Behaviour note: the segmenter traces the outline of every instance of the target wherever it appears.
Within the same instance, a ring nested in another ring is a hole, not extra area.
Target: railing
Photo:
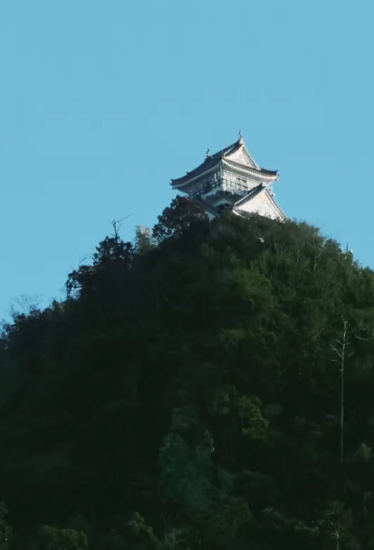
[[[217,188],[223,188],[224,191],[228,190],[228,191],[232,190],[240,194],[245,194],[252,189],[252,186],[245,185],[243,182],[237,180],[225,178],[221,178],[221,179],[208,183],[187,194],[187,198],[191,198],[197,195],[206,194],[213,190]]]

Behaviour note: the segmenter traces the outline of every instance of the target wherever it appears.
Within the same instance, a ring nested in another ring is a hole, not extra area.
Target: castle
[[[207,151],[205,161],[195,169],[180,178],[171,180],[171,184],[174,189],[184,194],[189,198],[198,201],[203,204],[207,214],[211,219],[217,216],[222,212],[230,208],[236,215],[244,216],[255,213],[281,221],[286,221],[286,216],[276,202],[270,185],[277,180],[279,175],[277,171],[272,171],[261,168],[256,164],[246,148],[243,137],[240,133],[239,140],[231,145],[212,155]]]

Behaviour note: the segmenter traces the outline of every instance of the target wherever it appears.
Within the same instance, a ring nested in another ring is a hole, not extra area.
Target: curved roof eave
[[[184,176],[180,178],[176,179],[171,179],[171,183],[172,187],[178,187],[183,186],[192,182],[196,179],[205,175],[209,173],[215,169],[221,161],[221,159],[217,159],[214,163],[209,163],[204,167],[205,163],[194,170],[188,173]]]
[[[228,165],[239,169],[246,173],[251,173],[267,180],[275,181],[278,179],[279,175],[278,171],[272,171],[261,168],[257,169],[256,168],[248,167],[240,163],[231,160],[226,158],[222,161]]]

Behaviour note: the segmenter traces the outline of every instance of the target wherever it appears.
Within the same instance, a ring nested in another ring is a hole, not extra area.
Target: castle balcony
[[[240,180],[233,178],[224,177],[211,182],[209,182],[203,185],[198,187],[186,195],[189,200],[197,196],[208,197],[214,195],[218,193],[223,194],[235,195],[239,198],[246,195],[253,186]]]

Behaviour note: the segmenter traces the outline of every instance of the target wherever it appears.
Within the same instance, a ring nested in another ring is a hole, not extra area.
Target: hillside
[[[134,243],[124,243],[116,232],[99,243],[91,265],[81,266],[68,277],[66,299],[42,311],[35,309],[4,326],[0,344],[0,498],[10,513],[0,506],[0,549],[99,550],[261,550],[368,549],[374,538],[374,488],[372,448],[374,444],[374,274],[317,229],[304,223],[278,223],[255,215],[246,220],[228,213],[210,224],[197,206],[178,198],[161,215],[152,236],[139,231]]]

